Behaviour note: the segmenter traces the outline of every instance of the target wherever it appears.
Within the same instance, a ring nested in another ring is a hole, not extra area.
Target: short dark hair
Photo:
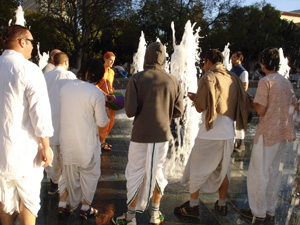
[[[265,48],[260,55],[259,60],[260,63],[264,65],[267,70],[273,71],[278,71],[279,69],[279,61],[280,63],[279,54],[279,50],[276,48]]]
[[[14,25],[7,27],[4,31],[2,36],[2,40],[4,49],[9,49],[13,47],[12,41],[14,41],[26,34],[29,30],[29,29],[23,26],[19,25]]]
[[[66,53],[62,52],[59,52],[55,54],[54,57],[54,65],[56,66],[60,64],[62,64],[67,60],[69,60],[69,58]]]
[[[105,71],[103,63],[98,59],[94,58],[88,60],[84,63],[83,63],[80,69],[77,74],[77,78],[81,80],[86,81],[90,83],[98,84],[103,77]]]
[[[236,55],[240,60],[242,62],[244,58],[243,59],[243,55],[241,51],[237,51],[232,54],[236,54]]]
[[[206,60],[208,59],[214,64],[218,62],[223,62],[223,58],[224,58],[222,53],[217,49],[211,49],[205,54],[207,55],[203,58]]]

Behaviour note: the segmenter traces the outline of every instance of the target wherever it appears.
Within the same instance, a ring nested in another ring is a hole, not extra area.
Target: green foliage
[[[9,20],[14,18],[15,14],[15,10],[16,10],[18,5],[18,1],[16,0],[1,0],[0,3],[0,31],[2,35],[4,29],[8,26]],[[0,49],[2,49],[2,40],[0,44]]]

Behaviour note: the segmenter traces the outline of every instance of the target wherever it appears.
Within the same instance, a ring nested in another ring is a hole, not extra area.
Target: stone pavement
[[[77,211],[65,218],[58,218],[57,213],[58,195],[49,197],[47,193],[50,185],[49,181],[45,178],[42,182],[41,197],[41,208],[37,220],[37,225],[78,225],[80,224],[89,225],[111,224],[110,220],[113,215],[120,215],[126,211],[126,181],[124,175],[127,159],[127,154],[129,143],[132,124],[133,119],[128,119],[123,110],[117,112],[116,116],[115,125],[109,136],[108,142],[114,146],[111,152],[102,152],[102,163],[101,167],[102,173],[94,199],[93,206],[99,209],[100,215],[96,218],[90,218],[87,220],[80,219]],[[161,204],[161,210],[166,218],[163,224],[170,225],[190,225],[194,224],[205,225],[249,224],[252,222],[241,217],[238,212],[238,208],[248,208],[247,198],[246,181],[247,172],[257,120],[255,117],[253,123],[249,124],[249,130],[246,135],[246,151],[239,153],[233,153],[232,158],[232,167],[231,180],[228,195],[229,210],[226,217],[219,216],[214,209],[214,204],[218,197],[217,193],[212,194],[200,193],[200,204],[201,214],[199,219],[179,217],[173,214],[174,207],[180,205],[189,199],[188,186],[184,186],[177,180],[170,179]],[[282,188],[275,221],[267,221],[259,224],[275,224],[282,225],[286,224],[293,225],[300,224],[299,210],[290,205],[289,200],[296,170],[297,160],[298,160],[297,153],[298,147],[297,143],[289,145],[284,157],[284,164]],[[149,224],[149,217],[147,211],[142,214],[137,214],[137,223],[140,225]],[[15,224],[20,224],[17,219]],[[299,131],[297,135],[299,137]]]

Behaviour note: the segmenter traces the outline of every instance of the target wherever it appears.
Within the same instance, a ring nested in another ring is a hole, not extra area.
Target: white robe
[[[41,153],[39,149],[39,137],[48,137],[53,135],[53,131],[50,106],[45,79],[40,69],[36,65],[24,58],[22,54],[12,50],[5,50],[0,59],[0,121],[0,174],[1,190],[0,200],[5,206],[5,212],[13,214],[13,210],[18,210],[19,198],[32,213],[36,215],[39,208],[39,198],[40,182],[42,178],[43,172]],[[27,184],[35,185],[35,189],[31,188]],[[9,192],[14,193],[9,196],[4,194]],[[15,185],[11,185],[11,181],[16,181]],[[34,191],[34,196],[30,195]]]
[[[105,99],[103,94],[95,85],[79,80],[74,80],[65,84],[61,89],[61,124],[60,147],[64,165],[76,165],[84,168],[88,166],[96,151],[100,156],[101,148],[99,139],[97,126],[104,127],[108,122],[108,117],[105,110]]]
[[[60,113],[61,109],[60,102],[60,93],[61,87],[69,81],[72,80],[76,79],[76,78],[75,74],[69,71],[67,71],[62,67],[57,66],[59,67],[56,67],[52,70],[51,71],[44,74],[47,86],[49,97],[51,108],[52,121],[54,130],[54,134],[50,139],[50,144],[53,145],[59,145],[60,127]]]
[[[143,212],[148,207],[156,184],[161,196],[163,196],[164,190],[168,182],[165,176],[165,170],[166,158],[168,150],[168,142],[154,143],[139,143],[130,141],[128,157],[128,163],[126,167],[125,176],[127,180],[127,203],[129,206],[135,198],[138,192],[138,196],[136,210],[139,212]]]

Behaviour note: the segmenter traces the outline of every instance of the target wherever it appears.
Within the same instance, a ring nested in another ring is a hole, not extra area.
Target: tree
[[[8,25],[9,20],[14,18],[15,14],[15,10],[17,9],[18,4],[19,4],[17,0],[1,0],[0,3],[0,30],[1,34],[2,34],[4,30]],[[0,44],[0,49],[3,49],[2,42]]]
[[[93,45],[95,41],[98,41],[101,34],[102,26],[98,26],[97,22],[102,19],[105,19],[118,17],[119,9],[122,3],[126,5],[131,1],[119,0],[80,0],[82,1],[74,0],[39,0],[41,12],[45,12],[52,17],[57,19],[59,30],[64,39],[68,44],[69,51],[72,53],[70,59],[70,60],[77,70],[80,67],[83,55],[86,49],[89,55],[89,46]],[[108,24],[105,20],[103,24]]]

